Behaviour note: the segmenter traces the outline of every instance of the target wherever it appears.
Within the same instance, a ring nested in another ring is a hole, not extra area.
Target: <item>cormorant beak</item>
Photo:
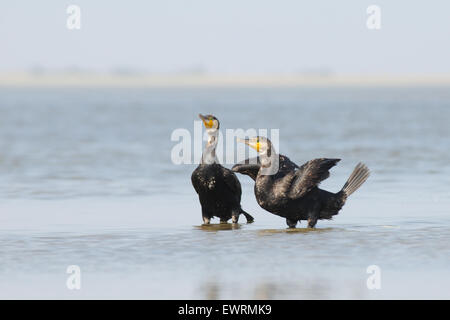
[[[248,138],[244,139],[237,138],[237,142],[245,143],[246,144],[257,151],[258,153],[260,149],[260,142],[257,140],[253,138],[251,139]]]
[[[213,121],[211,118],[210,120],[206,118],[206,117],[201,114],[199,114],[199,117],[203,122],[206,128],[209,129],[213,127]]]

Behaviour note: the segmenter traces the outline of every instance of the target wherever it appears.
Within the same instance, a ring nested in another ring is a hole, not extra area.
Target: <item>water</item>
[[[424,298],[450,298],[450,144],[450,88],[272,88],[70,89],[0,88],[0,298],[239,298],[335,299]],[[174,142],[169,139],[174,128],[192,130],[198,112],[212,113],[220,119],[222,128],[280,128],[280,151],[299,164],[316,157],[338,157],[343,159],[321,187],[333,191],[338,191],[358,161],[363,160],[372,171],[372,176],[349,200],[339,215],[332,221],[319,221],[317,230],[307,231],[303,222],[295,231],[286,230],[284,220],[260,209],[254,198],[252,180],[239,175],[243,190],[243,207],[256,218],[253,224],[201,226],[200,206],[189,180],[195,165],[173,165],[170,156]],[[82,290],[67,290],[68,265],[81,266]],[[366,284],[369,265],[378,265],[381,271],[381,290],[369,290]]]

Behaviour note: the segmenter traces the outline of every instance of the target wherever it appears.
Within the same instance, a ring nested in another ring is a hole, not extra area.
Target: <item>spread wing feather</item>
[[[242,174],[250,176],[255,181],[260,168],[261,167],[259,157],[255,157],[253,158],[249,158],[245,160],[238,163],[232,167],[232,171]],[[283,155],[279,155],[279,171],[284,173],[292,171],[299,168],[298,166],[287,157]]]
[[[253,180],[256,180],[257,175],[260,168],[260,164],[259,157],[253,157],[255,158],[251,158],[245,159],[245,160],[238,163],[232,167],[232,171],[242,174],[250,176]]]
[[[302,165],[299,169],[295,171],[294,175],[289,178],[293,180],[289,189],[289,197],[294,199],[302,197],[314,188],[318,186],[320,182],[328,178],[330,174],[329,170],[337,164],[341,159],[333,159],[321,158],[317,159],[311,160]]]

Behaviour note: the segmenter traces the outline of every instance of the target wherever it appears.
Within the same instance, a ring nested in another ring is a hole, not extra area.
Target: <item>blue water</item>
[[[242,88],[100,89],[0,88],[0,298],[259,298],[449,298],[450,234],[450,88]],[[254,198],[252,180],[239,175],[243,190],[242,206],[256,218],[251,225],[201,227],[200,205],[190,182],[190,175],[195,165],[175,165],[171,160],[171,151],[175,144],[170,138],[174,129],[183,128],[192,132],[198,113],[212,113],[220,119],[222,129],[251,128],[280,129],[280,151],[299,164],[316,157],[337,157],[343,159],[321,187],[333,191],[339,190],[357,162],[364,161],[372,171],[371,177],[349,200],[339,215],[332,221],[319,221],[316,231],[307,231],[304,224],[295,232],[286,232],[284,220],[260,209]],[[82,274],[82,290],[69,290],[66,286],[66,267],[74,264],[80,266]],[[381,290],[369,290],[366,285],[368,265],[378,265],[381,271]]]

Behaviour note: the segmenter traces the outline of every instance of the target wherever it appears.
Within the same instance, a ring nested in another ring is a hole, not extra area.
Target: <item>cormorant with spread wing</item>
[[[208,136],[208,140],[202,156],[201,162],[192,174],[191,179],[194,188],[198,194],[202,209],[202,215],[204,224],[209,224],[212,217],[219,217],[221,223],[226,223],[231,217],[233,223],[237,223],[240,214],[244,214],[248,222],[253,222],[253,217],[242,209],[240,204],[242,191],[240,183],[235,174],[229,169],[225,168],[218,163],[215,151],[218,142],[219,130],[219,122],[217,118],[212,115],[204,115],[198,115],[205,125]]]
[[[269,139],[262,137],[255,137],[250,139],[240,140],[256,150],[258,154],[257,158],[248,159],[233,166],[232,170],[249,176],[255,181],[254,190],[257,202],[264,209],[276,215],[286,218],[286,222],[289,228],[295,228],[298,221],[308,220],[308,228],[314,228],[318,220],[325,219],[332,219],[344,205],[347,197],[359,188],[367,179],[370,173],[368,168],[362,163],[358,164],[341,190],[335,194],[318,188],[319,183],[329,177],[329,169],[336,165],[341,159],[328,159],[324,158],[311,160],[299,167],[285,156],[277,154]]]

